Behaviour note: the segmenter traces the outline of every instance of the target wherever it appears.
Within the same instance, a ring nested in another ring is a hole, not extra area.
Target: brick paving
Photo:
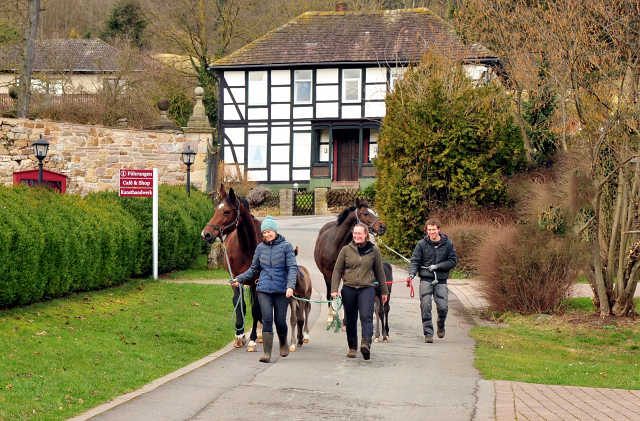
[[[488,418],[498,421],[543,420],[547,421],[568,420],[586,421],[591,420],[636,420],[640,421],[640,391],[629,390],[547,385],[497,380],[492,381],[495,394],[493,396],[495,408],[494,417],[480,418],[476,416],[475,421],[483,421]],[[474,313],[487,307],[487,303],[478,291],[478,281],[465,279],[450,279],[448,282],[450,291],[458,298],[465,307]],[[578,284],[574,288],[571,294],[575,297],[591,296],[591,287],[587,284]],[[490,404],[490,402],[478,402],[477,406]],[[640,291],[636,291],[637,297]]]

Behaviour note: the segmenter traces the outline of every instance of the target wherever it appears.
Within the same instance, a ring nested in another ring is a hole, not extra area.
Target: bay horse
[[[388,317],[390,309],[390,294],[391,296],[393,277],[391,265],[387,262],[383,262],[383,267],[387,284],[388,291],[388,295],[386,303],[382,303],[380,289],[376,287],[376,298],[374,304],[374,313],[376,316],[376,327],[374,337],[374,342],[379,342],[380,337],[380,333],[382,333],[382,339],[384,343],[388,343],[389,339],[389,332]],[[380,325],[382,325],[382,332],[380,332]]]
[[[290,310],[291,308],[290,322],[291,328],[290,351],[294,352],[296,348],[296,335],[297,337],[297,347],[301,347],[304,343],[308,343],[309,339],[309,316],[311,308],[311,303],[307,301],[298,300],[294,297],[310,300],[312,293],[312,286],[309,272],[306,267],[298,265],[298,269],[296,285],[293,296],[290,299]],[[297,257],[298,251],[297,246],[294,253]]]
[[[327,301],[331,301],[331,283],[333,270],[338,256],[342,248],[352,241],[352,235],[351,231],[355,224],[359,222],[363,223],[368,226],[371,231],[380,236],[384,234],[387,228],[375,212],[371,209],[366,201],[356,198],[356,205],[345,209],[338,215],[336,221],[330,222],[324,225],[319,232],[316,242],[314,252],[314,258],[318,268],[324,277],[326,286],[326,290]],[[331,324],[334,314],[330,304],[328,306],[328,318],[327,325]]]
[[[219,191],[222,200],[217,206],[214,214],[203,230],[201,235],[204,241],[211,244],[218,238],[225,245],[227,257],[224,261],[225,268],[235,277],[250,268],[257,245],[262,241],[261,222],[251,214],[249,204],[246,199],[237,196],[231,187],[227,193],[222,183]],[[233,287],[233,303],[236,310],[236,335],[233,347],[239,348],[244,347],[246,343],[243,324],[246,305],[238,287]],[[247,351],[256,352],[257,324],[262,321],[262,316],[258,301],[255,297],[256,282],[259,276],[257,276],[249,282],[253,321],[253,325]],[[242,305],[237,305],[239,300]]]

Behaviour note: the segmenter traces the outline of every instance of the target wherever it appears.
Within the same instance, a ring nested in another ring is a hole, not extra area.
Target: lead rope
[[[339,311],[343,305],[342,301],[341,296],[337,296],[334,300],[313,300],[291,296],[299,301],[303,301],[311,303],[319,303],[321,304],[326,303],[330,303],[331,309],[335,312],[331,323],[327,326],[326,330],[330,330],[333,326],[335,334],[339,332],[342,326],[341,322],[338,316]],[[334,310],[334,302],[337,308]]]
[[[237,334],[238,328],[237,330],[235,322],[236,320],[236,312],[239,305],[242,305],[242,302],[246,293],[245,287],[238,281],[239,292],[240,292],[239,298],[234,307],[231,320],[232,321],[232,325]],[[234,276],[231,267],[227,252],[226,246],[224,242],[221,237],[221,241],[223,248],[227,264],[228,272],[230,276],[229,283],[233,282]],[[242,316],[242,326],[241,328],[244,332],[245,324],[245,315],[244,311],[239,311]]]

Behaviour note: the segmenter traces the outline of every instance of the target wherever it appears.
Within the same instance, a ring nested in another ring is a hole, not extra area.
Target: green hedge
[[[46,188],[0,187],[0,282],[0,308],[22,305],[79,291],[98,289],[120,283],[127,278],[151,273],[152,251],[152,198],[119,198],[116,192],[103,192],[91,194],[84,199],[76,195],[61,195]],[[200,236],[201,230],[214,212],[214,206],[205,194],[195,191],[187,198],[184,187],[159,186],[159,273],[187,267],[206,247]]]

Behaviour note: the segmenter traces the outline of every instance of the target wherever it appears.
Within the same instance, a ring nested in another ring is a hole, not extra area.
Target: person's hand
[[[338,292],[333,292],[332,291],[331,296],[334,300],[337,296],[338,298]]]
[[[388,299],[388,295],[382,295],[381,297],[382,303],[386,303]]]
[[[428,269],[430,272],[434,272],[437,268],[437,265],[433,264],[429,266]]]
[[[238,287],[239,285],[238,281],[237,279],[233,279],[230,283],[233,287]]]
[[[293,288],[287,288],[286,293],[286,297],[289,298],[292,296],[294,291]]]

